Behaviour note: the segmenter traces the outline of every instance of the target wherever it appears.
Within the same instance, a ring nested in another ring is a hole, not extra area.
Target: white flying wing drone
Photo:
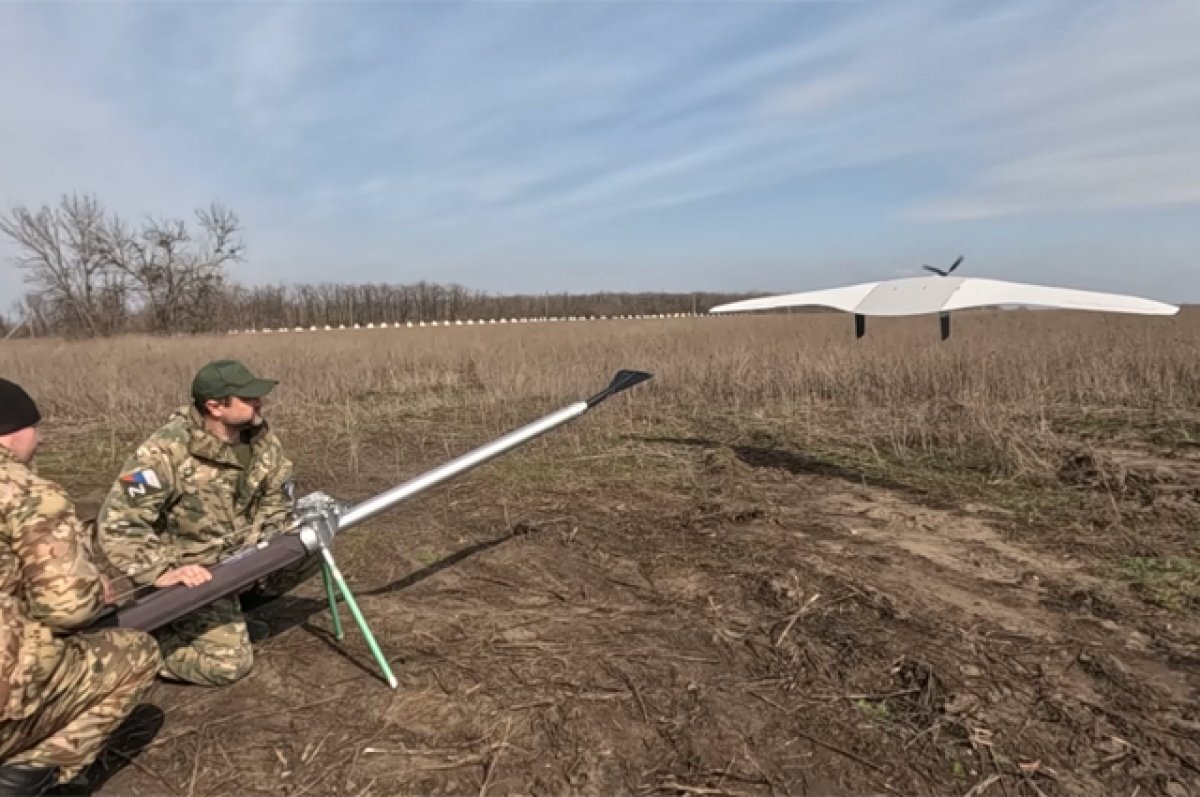
[[[950,335],[950,311],[971,308],[1006,306],[1023,306],[1149,315],[1173,315],[1179,311],[1177,306],[1137,297],[979,278],[949,276],[964,260],[961,255],[947,270],[923,266],[938,276],[903,278],[828,289],[764,297],[725,304],[710,308],[711,313],[741,312],[803,306],[818,306],[854,313],[857,339],[864,335],[866,316],[902,316],[939,313],[942,341]]]

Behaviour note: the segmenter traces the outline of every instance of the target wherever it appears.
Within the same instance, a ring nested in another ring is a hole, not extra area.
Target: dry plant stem
[[[0,350],[0,373],[30,387],[47,417],[38,473],[63,482],[83,512],[94,511],[130,450],[182,403],[196,364],[229,355],[280,381],[266,413],[296,463],[299,485],[351,501],[376,493],[586,394],[622,366],[656,373],[644,391],[615,400],[565,434],[549,436],[337,540],[339,563],[361,589],[370,623],[397,650],[401,690],[383,698],[358,638],[340,650],[328,644],[319,578],[260,609],[279,636],[256,646],[253,672],[230,689],[198,690],[160,683],[150,695],[168,724],[106,788],[117,793],[280,794],[502,793],[511,786],[535,793],[851,793],[960,794],[989,783],[981,797],[1147,791],[1148,783],[1197,790],[1191,712],[1199,629],[1188,579],[1200,509],[1200,457],[1190,442],[1200,438],[1200,315],[1188,310],[1167,322],[1044,313],[962,313],[945,345],[925,319],[881,321],[858,343],[844,316],[811,315],[531,328],[456,328],[200,338],[125,338],[81,343],[8,341]]]

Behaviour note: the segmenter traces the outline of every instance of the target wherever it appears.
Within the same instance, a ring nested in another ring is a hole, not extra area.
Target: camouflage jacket
[[[73,506],[60,486],[39,477],[0,446],[0,721],[23,719],[34,713],[42,703],[37,674],[48,675],[59,655],[51,630],[75,629],[92,619],[104,606],[103,587],[97,567],[92,563],[92,540],[74,514]]]
[[[149,584],[168,569],[188,564],[213,565],[228,553],[259,541],[290,523],[292,465],[283,452],[279,439],[265,424],[252,436],[250,466],[242,467],[232,447],[205,430],[200,414],[193,407],[183,407],[173,413],[168,422],[150,437],[124,463],[121,474],[111,488],[97,517],[97,535],[102,551],[114,567],[138,585]]]

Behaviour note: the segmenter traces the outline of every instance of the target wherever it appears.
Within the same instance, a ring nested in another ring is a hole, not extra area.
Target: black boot
[[[59,768],[54,766],[1,765],[0,770],[0,797],[37,797],[57,783]]]
[[[43,797],[91,797],[100,786],[93,782],[88,770],[85,770],[69,781],[61,782],[43,793]]]

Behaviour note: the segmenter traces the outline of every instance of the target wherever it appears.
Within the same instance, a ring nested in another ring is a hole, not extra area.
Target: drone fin
[[[950,317],[950,312],[939,312],[940,330],[941,341],[945,341],[950,335],[951,328]]]
[[[864,315],[860,314],[855,314],[855,331],[856,339],[862,338],[865,334],[866,319]]]

